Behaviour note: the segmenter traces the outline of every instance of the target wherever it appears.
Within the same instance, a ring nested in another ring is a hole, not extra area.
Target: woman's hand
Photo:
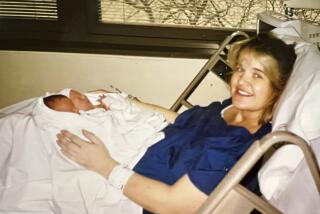
[[[100,174],[105,177],[108,177],[111,171],[118,163],[114,160],[111,157],[103,142],[99,138],[89,131],[83,130],[83,134],[89,141],[82,140],[81,138],[65,130],[63,130],[57,134],[57,142],[61,149],[62,153],[72,160],[90,170],[92,170]]]

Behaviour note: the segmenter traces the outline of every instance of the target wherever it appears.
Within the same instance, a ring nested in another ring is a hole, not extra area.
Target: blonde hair
[[[274,37],[269,34],[261,34],[253,38],[233,43],[229,51],[228,60],[231,65],[232,69],[235,70],[239,63],[239,59],[242,54],[251,54],[263,67],[266,75],[270,81],[273,93],[269,100],[266,108],[259,122],[261,124],[269,122],[272,118],[273,112],[277,102],[283,90],[292,70],[296,57],[294,49],[294,45],[287,45],[281,40]]]

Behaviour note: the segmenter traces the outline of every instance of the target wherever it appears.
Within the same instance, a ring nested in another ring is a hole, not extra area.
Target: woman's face
[[[231,90],[232,100],[233,106],[240,110],[254,112],[262,112],[266,109],[271,98],[273,93],[273,91],[270,80],[265,73],[264,68],[259,61],[255,59],[254,55],[247,52],[239,55],[239,62],[232,76],[231,81]]]
[[[70,90],[70,92],[69,96],[72,101],[74,105],[74,106],[80,110],[82,110],[86,111],[94,108],[94,107],[87,97],[83,94],[79,92],[74,90]]]

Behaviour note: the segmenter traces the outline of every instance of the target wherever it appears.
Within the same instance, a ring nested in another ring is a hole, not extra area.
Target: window
[[[138,55],[197,57],[207,57],[213,53],[225,37],[236,30],[243,30],[250,34],[255,34],[256,14],[267,9],[283,13],[282,0],[0,0],[0,49],[21,50],[57,51],[70,52],[85,52]],[[310,12],[303,11],[294,12],[294,16],[305,17],[309,19],[319,20],[320,12],[315,10]]]
[[[57,4],[56,0],[0,0],[0,18],[19,19],[24,19],[45,20],[58,20]]]
[[[160,46],[181,47],[192,48],[193,50],[200,49],[205,53],[212,52],[225,37],[235,30],[241,30],[251,34],[255,33],[257,14],[266,10],[273,11],[284,14],[283,0],[97,0],[91,7],[91,11],[95,11],[94,21],[90,25],[90,31],[99,35],[130,36],[130,39],[123,42],[139,44],[139,38],[143,38],[142,43],[147,44],[149,40],[152,45],[158,42]],[[293,14],[293,18],[299,18],[313,21],[320,18],[320,10],[296,10]]]
[[[254,27],[256,18],[252,10],[258,11],[253,7],[248,8],[245,3],[241,1],[203,0],[191,1],[175,0],[99,0],[94,3],[89,5],[94,14],[89,14],[89,20],[91,20],[89,27],[90,31],[99,35],[130,36],[134,40],[124,40],[124,42],[147,44],[150,40],[150,44],[157,45],[166,48],[171,47],[183,49],[187,48],[200,49],[206,53],[213,53],[217,46],[226,36],[239,29],[253,33],[255,32]],[[244,17],[248,15],[252,16],[251,23],[244,18],[239,22],[239,13],[235,12],[236,8],[241,9]],[[144,38],[140,42],[138,38]]]
[[[35,32],[60,32],[63,28],[63,17],[61,17],[61,12],[58,8],[62,6],[62,0],[0,0],[0,20],[1,32],[0,37],[9,37],[6,34],[10,35],[10,38],[20,37],[25,36],[26,38]]]
[[[106,23],[131,24],[136,25],[174,26],[176,27],[180,26],[202,28],[206,27],[211,28],[226,28],[255,29],[256,25],[256,14],[268,10],[274,11],[280,13],[284,13],[283,0],[223,0],[191,0],[187,1],[183,0],[100,0],[98,4],[99,12],[99,22]],[[320,10],[295,9],[294,12],[291,11],[293,18],[299,18],[319,23],[320,19]]]
[[[272,7],[275,9],[281,10],[281,1],[274,1],[238,0],[191,0],[187,1],[181,0],[99,0],[99,16],[102,23],[136,24],[163,26],[185,26],[200,28],[230,28],[253,29],[255,28],[256,14],[266,10]]]

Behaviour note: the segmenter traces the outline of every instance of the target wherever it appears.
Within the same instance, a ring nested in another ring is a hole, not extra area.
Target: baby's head
[[[85,95],[75,90],[71,89],[69,93],[69,97],[72,102],[73,102],[74,106],[80,110],[86,111],[89,110],[96,108],[94,106]]]
[[[59,94],[53,95],[48,96],[43,99],[46,106],[54,110],[66,112],[70,112],[79,113],[79,110],[86,111],[96,108],[102,108],[106,109],[106,107],[102,104],[97,105],[95,106],[89,101],[88,97],[80,92],[77,91],[72,89],[67,90],[67,93],[62,93],[66,95]]]
[[[57,111],[68,112],[79,113],[79,110],[87,111],[95,108],[95,107],[89,100],[85,95],[75,90],[71,89],[69,92],[68,96],[67,96],[60,94],[51,95],[44,98],[43,99],[46,106],[52,109]]]
[[[43,101],[45,105],[49,108],[57,111],[64,112],[79,113],[79,108],[77,108],[71,99],[64,95],[58,94],[54,95],[51,95],[43,98]]]

